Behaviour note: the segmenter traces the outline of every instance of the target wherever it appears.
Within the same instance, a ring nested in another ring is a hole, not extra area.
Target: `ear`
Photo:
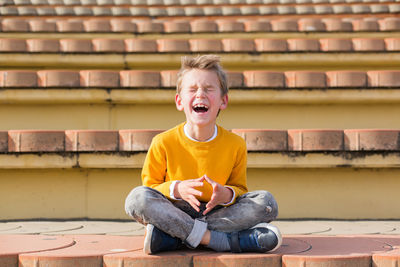
[[[228,94],[227,94],[223,96],[222,99],[222,104],[221,102],[220,110],[226,109],[228,104]]]
[[[179,94],[177,93],[175,97],[175,101],[177,110],[182,111],[184,110],[182,109],[184,109],[182,104],[182,100]]]

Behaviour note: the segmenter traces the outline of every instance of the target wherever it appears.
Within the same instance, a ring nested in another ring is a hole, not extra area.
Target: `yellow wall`
[[[0,130],[21,129],[112,129],[116,130],[123,129],[168,129],[185,120],[184,114],[176,110],[174,104],[159,104],[155,105],[135,104],[128,105],[86,104],[76,104],[74,105],[0,105]],[[338,104],[332,105],[282,104],[231,104],[227,109],[220,113],[219,123],[228,129],[237,128],[266,128],[270,129],[317,128],[336,128],[340,129],[373,128],[400,128],[400,117],[392,114],[400,114],[400,104]]]
[[[361,169],[343,168],[339,169],[327,168],[316,169],[288,168],[270,169],[266,168],[256,169],[248,169],[248,181],[250,190],[268,190],[274,194],[280,207],[280,218],[323,218],[346,219],[400,219],[400,215],[398,211],[398,190],[400,186],[400,169]],[[43,218],[54,219],[79,218],[86,217],[95,219],[129,219],[124,212],[124,200],[126,196],[133,187],[140,185],[140,169],[29,169],[25,170],[11,169],[1,169],[0,174],[0,212],[2,220],[11,219],[22,219]]]

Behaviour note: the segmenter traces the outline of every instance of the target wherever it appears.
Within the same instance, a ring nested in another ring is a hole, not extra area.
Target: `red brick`
[[[0,152],[7,152],[8,150],[8,132],[6,131],[0,131]]]
[[[120,82],[122,87],[154,87],[159,88],[161,84],[161,80],[160,73],[155,71],[150,71],[132,70],[128,70],[126,71],[121,71],[120,74]]]
[[[160,72],[161,78],[161,87],[176,87],[177,83],[177,75],[179,71],[177,70],[165,70],[167,71],[162,71]]]
[[[30,21],[29,22],[30,30],[33,32],[56,32],[56,26],[55,22],[50,22],[42,20],[32,20]]]
[[[198,33],[199,32],[218,32],[218,26],[216,22],[207,20],[195,20],[190,23],[191,25],[191,31],[194,32]]]
[[[228,88],[242,88],[244,83],[244,79],[243,74],[242,72],[230,72],[232,71],[228,72],[227,71]]]
[[[360,87],[362,88],[367,87],[367,76],[366,72],[352,71],[328,71],[330,72],[326,72],[327,80],[327,86],[330,87]]]
[[[13,18],[7,18],[2,20],[1,25],[2,31],[7,32],[28,32],[29,30],[29,25],[27,21],[23,19]]]
[[[288,147],[288,141],[287,143],[288,138],[287,131],[279,130],[274,130],[252,129],[233,129],[232,132],[242,137],[246,142],[248,151],[287,151]]]
[[[353,41],[353,46],[355,51],[384,51],[385,49],[385,44],[383,39],[362,38],[361,38],[354,38]]]
[[[9,139],[8,140],[8,148],[9,152],[49,152],[64,151],[64,137],[65,139],[64,131],[53,131],[31,130],[12,130],[8,132]]]
[[[323,19],[323,24],[324,22],[327,31],[334,32],[349,32],[353,31],[353,26],[351,22],[345,21],[341,20],[343,19],[326,18],[328,19]]]
[[[272,29],[275,32],[294,32],[298,31],[298,24],[296,20],[288,19],[281,19],[277,20],[273,20],[271,21]]]
[[[400,130],[387,130],[365,129],[363,130],[355,129],[352,130],[344,130],[345,140],[345,149],[350,151],[369,150],[387,150],[396,151],[400,150]]]
[[[400,18],[390,17],[388,17],[378,21],[380,28],[381,31],[399,31],[400,29]]]
[[[188,40],[172,39],[159,39],[157,40],[158,50],[160,52],[189,52],[190,50],[190,48]]]
[[[108,19],[91,19],[89,20],[85,20],[83,23],[84,28],[86,32],[111,32],[111,25]]]
[[[60,43],[60,48],[62,52],[78,52],[89,53],[93,51],[92,45],[92,41],[91,40],[83,39],[61,39],[59,43]]]
[[[272,39],[267,38],[263,39],[255,39],[254,42],[255,40],[256,51],[263,52],[284,52],[288,50],[288,45],[286,40],[284,39]]]
[[[400,264],[400,250],[398,246],[396,246],[392,250],[385,253],[377,253],[372,256],[373,265],[371,266],[382,267],[386,267],[399,266]]]
[[[93,50],[97,52],[103,52],[120,53],[125,52],[125,45],[124,40],[118,39],[106,39],[101,38],[97,39],[92,39]]]
[[[326,31],[325,25],[320,19],[316,19],[305,18],[298,20],[298,27],[300,31],[307,31],[305,32],[312,31]]]
[[[191,39],[190,41],[189,39],[190,46],[190,50],[193,52],[221,52],[223,49],[221,40],[215,39]]]
[[[193,257],[196,255],[200,255],[206,252],[199,250],[194,250],[186,249],[177,251],[163,252],[162,254],[152,255],[147,255],[140,251],[139,250],[122,253],[116,253],[105,255],[103,259],[105,267],[133,266],[145,266],[143,267],[158,266],[169,267],[174,266],[181,267],[194,266],[198,266],[193,264]]]
[[[288,267],[301,266],[340,267],[371,266],[371,255],[374,253],[388,251],[390,246],[385,245],[384,241],[380,241],[370,237],[364,237],[350,236],[346,237],[334,236],[330,237],[314,236],[302,236],[301,240],[311,245],[311,249],[302,253],[289,255],[283,255],[282,260],[282,266]]]
[[[124,19],[111,19],[110,22],[112,32],[123,32],[136,33],[137,31],[137,25],[134,23],[128,20]]]
[[[328,39],[320,39],[320,46],[322,51],[352,51],[353,49],[353,45],[352,40],[346,39],[326,38]]]
[[[255,49],[255,44],[253,40],[249,39],[224,39],[222,40],[224,51],[227,52],[253,52]]]
[[[370,31],[374,32],[379,31],[379,26],[377,21],[361,19],[359,20],[353,20],[352,22],[354,31]]]
[[[368,78],[368,83],[369,87],[399,87],[400,85],[400,71],[392,71],[388,70],[390,71],[369,71],[367,72]]]
[[[229,254],[215,253],[209,254],[193,256],[193,266],[199,267],[220,266],[257,266],[280,267],[281,265],[281,255],[274,254],[252,253]]]
[[[48,236],[35,234],[28,235],[2,234],[0,237],[0,251],[2,251],[2,255],[0,257],[0,261],[3,266],[11,267],[12,266],[18,266],[18,258],[19,254],[50,250],[55,250],[69,247],[75,245],[74,238],[70,237],[62,236],[53,236],[49,238]]]
[[[388,38],[384,39],[384,40],[387,52],[388,51],[400,51],[400,38]]]
[[[285,87],[285,77],[283,72],[279,72],[265,71],[261,70],[259,71],[244,71],[243,73],[245,86],[250,87],[254,87],[275,88],[281,88]]]
[[[127,53],[128,52],[157,52],[157,44],[156,40],[152,40],[140,39],[134,38],[136,39],[125,39],[125,44]]]
[[[118,151],[119,145],[119,136],[118,131],[106,130],[66,130],[65,133],[65,150],[68,151]]]
[[[328,130],[310,129],[300,130],[288,130],[288,146],[290,151],[338,151],[343,150],[344,145],[343,130]]]
[[[64,20],[62,21],[58,21],[56,22],[57,30],[60,32],[84,32],[84,30],[83,21],[79,20]]]
[[[272,28],[271,23],[267,21],[262,21],[250,20],[244,22],[245,31],[248,32],[268,32],[272,31]]]
[[[244,32],[244,25],[242,22],[230,20],[218,20],[217,23],[219,32]]]
[[[119,87],[119,72],[115,71],[99,70],[86,70],[84,71],[80,71],[80,82],[81,86],[88,87],[110,87],[112,88]]]
[[[152,140],[154,136],[164,131],[162,130],[157,130],[151,129],[153,130],[120,130],[119,133],[119,147],[120,151],[147,151],[149,148]]]
[[[320,47],[319,40],[311,39],[287,39],[289,51],[320,51]]]
[[[51,266],[64,267],[68,266],[81,267],[103,266],[103,257],[108,254],[119,254],[114,251],[134,251],[140,250],[143,246],[143,236],[129,236],[95,235],[74,235],[73,238],[74,244],[70,246],[58,247],[58,249],[34,250],[39,252],[19,254],[19,264],[24,267],[39,266]]]
[[[186,21],[166,21],[165,23],[164,21],[164,26],[165,32],[172,33],[188,33],[191,31],[190,27],[190,23]]]
[[[164,26],[162,23],[149,21],[139,21],[138,23],[137,21],[138,31],[138,32],[143,33],[160,33],[164,32]]]
[[[290,72],[285,72],[286,79],[286,83],[287,87],[300,88],[325,88],[326,86],[326,76],[324,72],[304,71],[288,71]]]
[[[28,39],[27,42],[28,51],[33,52],[59,52],[60,50],[59,40],[47,39]]]
[[[38,71],[39,82],[39,86],[44,87],[80,87],[80,76],[79,71],[57,70],[41,70],[43,71]]]
[[[3,87],[37,87],[37,80],[38,80],[36,71],[13,70],[6,70],[4,71],[0,71],[0,86]]]
[[[17,39],[3,38],[5,39],[0,39],[0,51],[3,52],[26,52],[27,50],[27,45],[25,40],[21,39]]]

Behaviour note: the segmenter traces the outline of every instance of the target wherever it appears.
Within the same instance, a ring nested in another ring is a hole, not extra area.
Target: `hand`
[[[197,196],[201,197],[202,196],[202,192],[194,188],[198,187],[202,187],[203,185],[203,181],[205,180],[205,176],[195,179],[180,181],[175,185],[174,193],[174,197],[182,199],[186,201],[198,212],[200,211],[200,201],[195,197]]]
[[[207,204],[206,206],[206,210],[204,210],[203,215],[205,215],[213,209],[217,205],[229,202],[232,198],[233,194],[232,190],[228,188],[221,185],[210,178],[206,175],[204,175],[205,180],[212,186],[213,190],[213,192],[210,200]]]

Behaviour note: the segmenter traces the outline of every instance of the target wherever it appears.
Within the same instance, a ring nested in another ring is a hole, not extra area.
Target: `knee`
[[[128,195],[125,201],[125,212],[130,216],[134,217],[135,214],[141,213],[141,210],[145,209],[145,206],[147,202],[147,197],[149,189],[149,188],[144,186],[140,186],[135,188],[128,194]]]
[[[277,202],[274,197],[270,192],[264,190],[261,190],[257,191],[252,192],[254,193],[258,196],[256,196],[256,200],[260,206],[261,204],[265,209],[265,210],[269,215],[270,217],[274,219],[277,218],[278,214],[278,206]]]

